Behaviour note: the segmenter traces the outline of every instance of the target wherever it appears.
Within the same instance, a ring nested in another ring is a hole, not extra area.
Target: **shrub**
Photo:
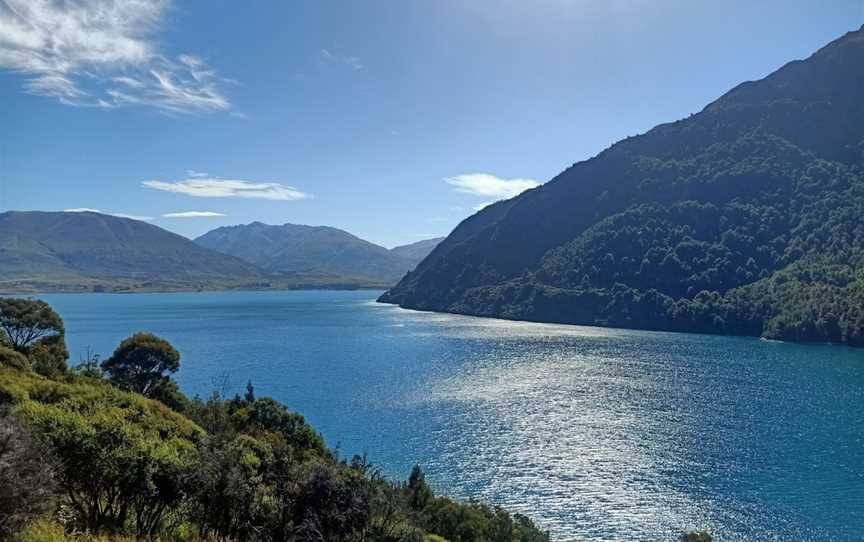
[[[22,354],[8,347],[4,346],[0,342],[0,365],[4,365],[11,368],[25,370],[30,368],[30,361]]]
[[[54,461],[50,451],[30,434],[4,410],[0,414],[0,540],[7,539],[27,522],[51,510],[56,502],[56,486],[54,474]]]

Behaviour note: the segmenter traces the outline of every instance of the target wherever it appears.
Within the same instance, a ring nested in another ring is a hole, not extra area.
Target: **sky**
[[[92,210],[142,219],[190,238],[220,226],[253,222],[331,225],[388,247],[443,235],[484,205],[542,183],[623,138],[696,112],[738,83],[764,77],[790,60],[806,57],[831,40],[864,24],[864,0],[801,1],[583,0],[236,1],[199,0],[0,0],[0,210]]]

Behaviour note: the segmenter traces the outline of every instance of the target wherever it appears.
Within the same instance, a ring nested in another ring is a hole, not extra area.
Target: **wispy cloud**
[[[124,218],[141,221],[148,221],[153,220],[153,217],[146,216],[134,215],[123,213],[106,212],[98,209],[86,208],[74,208],[70,209],[66,209],[62,212],[77,213],[94,213],[117,217],[120,218]]]
[[[473,210],[476,211],[480,211],[489,206],[495,203],[495,201],[487,201],[474,206],[473,205]]]
[[[322,63],[331,64],[339,64],[347,66],[355,70],[359,70],[364,67],[359,57],[349,56],[343,56],[337,55],[327,49],[323,48],[319,50],[318,57]]]
[[[20,74],[24,77],[23,86],[27,92],[52,97],[68,105],[100,107],[108,109],[129,106],[151,107],[171,113],[204,113],[229,110],[231,106],[221,87],[231,82],[222,78],[199,57],[189,54],[171,58],[161,53],[155,35],[171,0],[91,0],[71,1],[41,0],[0,0],[0,67]]]
[[[540,182],[533,179],[504,179],[487,173],[472,173],[445,178],[444,181],[453,186],[457,191],[479,196],[501,199],[512,198],[526,190],[539,186]]]
[[[175,181],[148,180],[141,184],[148,188],[198,197],[209,198],[228,198],[232,197],[288,201],[300,200],[310,198],[310,194],[305,193],[291,186],[279,183],[204,177],[198,177]]]
[[[203,172],[199,172],[195,170],[187,170],[186,175],[187,177],[192,178],[196,178],[209,177],[208,173]]]
[[[207,211],[185,211],[183,212],[177,212],[167,213],[160,215],[164,218],[197,218],[220,217],[225,217],[226,215],[222,213]]]

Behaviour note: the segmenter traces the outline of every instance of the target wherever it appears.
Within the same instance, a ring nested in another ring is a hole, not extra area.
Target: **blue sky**
[[[695,112],[739,82],[759,78],[864,23],[864,1],[660,1],[516,0],[316,1],[279,2],[96,0],[88,1],[0,0],[0,210],[92,209],[144,218],[191,238],[217,226],[255,221],[334,225],[388,247],[446,233],[478,207],[547,180],[573,163],[590,157],[615,141]]]

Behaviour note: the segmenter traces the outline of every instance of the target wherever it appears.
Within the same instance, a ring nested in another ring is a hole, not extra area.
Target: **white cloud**
[[[319,58],[323,63],[332,64],[340,64],[348,66],[358,71],[364,67],[359,57],[345,56],[340,56],[333,53],[327,49],[323,48],[319,50]]]
[[[293,187],[279,183],[269,183],[227,179],[196,177],[183,180],[169,182],[157,180],[144,181],[142,185],[149,188],[197,197],[214,198],[224,198],[231,197],[291,201],[310,198],[312,196]]]
[[[71,209],[66,209],[62,212],[77,213],[94,213],[117,217],[120,218],[124,218],[141,221],[148,221],[153,220],[153,217],[136,215],[121,213],[106,212],[98,209],[86,208],[73,208]]]
[[[186,175],[186,176],[190,178],[194,178],[209,177],[208,173],[203,172],[199,172],[195,170],[187,170]]]
[[[186,211],[184,212],[178,212],[166,213],[160,216],[164,218],[194,218],[217,217],[225,217],[226,215],[221,213],[208,211]]]
[[[90,0],[72,1],[42,0],[0,0],[0,68],[19,73],[25,78],[23,85],[27,92],[55,98],[68,105],[114,108],[125,106],[146,106],[173,113],[203,113],[228,110],[232,106],[220,87],[229,80],[221,78],[198,57],[184,53],[173,59],[162,54],[154,36],[172,0]]]
[[[455,187],[457,191],[474,195],[502,199],[512,198],[526,190],[539,186],[540,182],[533,179],[503,179],[490,174],[480,173],[471,173],[445,178],[444,181]]]

